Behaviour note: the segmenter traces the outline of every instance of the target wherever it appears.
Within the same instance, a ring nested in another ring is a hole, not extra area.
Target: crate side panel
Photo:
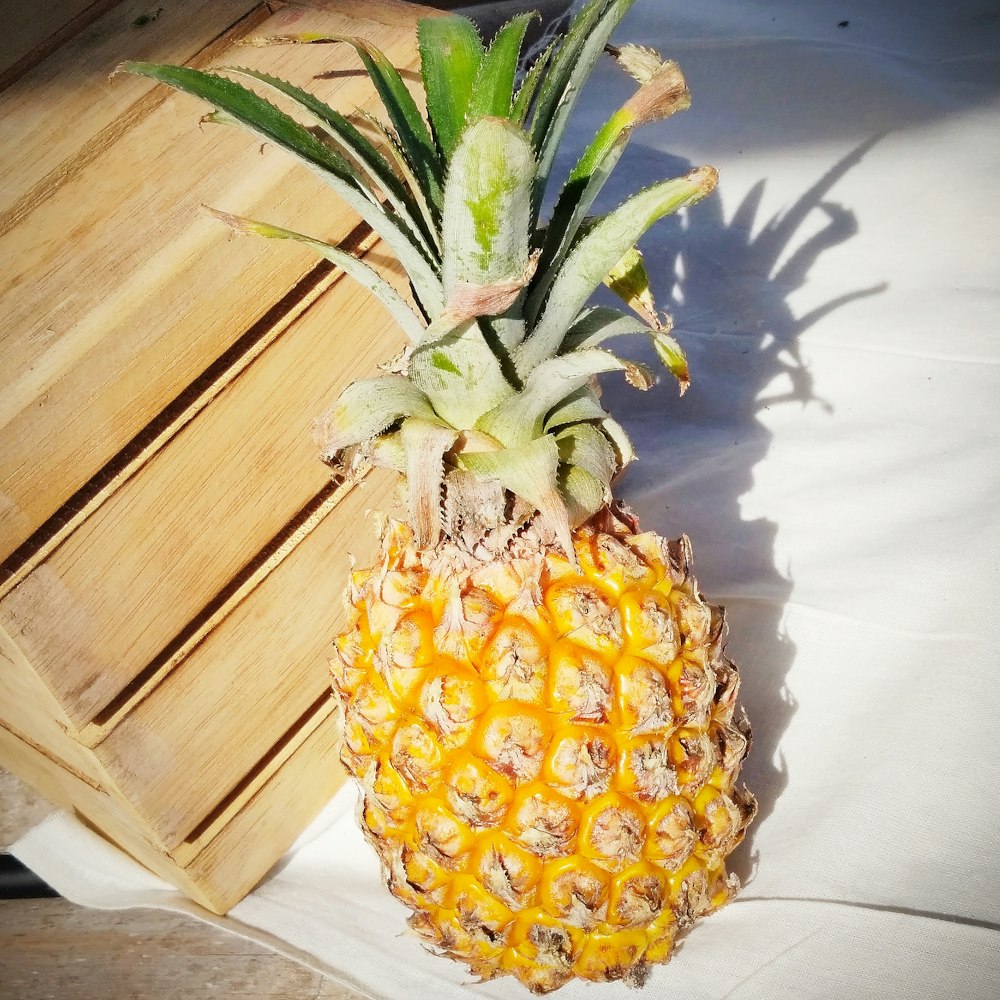
[[[50,801],[69,812],[138,861],[151,871],[175,885],[191,898],[210,908],[215,905],[216,893],[209,897],[202,892],[201,883],[210,880],[199,870],[195,879],[165,851],[151,843],[133,817],[102,790],[94,788],[0,724],[0,758],[12,772],[28,784],[42,792]]]
[[[9,262],[0,296],[0,368],[5,383],[0,394],[0,560],[10,555],[212,363],[314,268],[314,257],[303,247],[283,245],[264,253],[253,239],[232,240],[224,226],[201,211],[201,203],[278,222],[333,241],[344,239],[358,220],[320,180],[277,149],[227,127],[198,127],[199,104],[185,95],[172,95],[0,239],[0,255]],[[374,94],[344,46],[273,47],[223,53],[218,62],[238,60],[308,84],[321,71],[334,71],[334,78],[314,83],[321,95],[339,107],[374,106]],[[360,32],[385,48],[394,62],[407,66],[415,60],[410,33],[398,27],[351,19],[337,12],[284,8],[267,21],[260,33],[313,29]]]
[[[3,15],[3,34],[0,43],[0,88],[4,87],[51,52],[114,4],[117,0],[6,0]]]
[[[327,407],[350,380],[374,372],[377,363],[396,354],[404,341],[378,304],[344,278],[274,342],[209,405],[0,602],[0,619],[78,728],[83,727],[144,671],[267,543],[328,482],[328,470],[318,461],[309,430],[313,417]]]
[[[98,787],[106,783],[108,777],[92,751],[81,744],[72,731],[70,722],[58,702],[31,667],[23,653],[6,630],[0,628],[0,724],[20,734],[47,754],[63,762],[68,769],[73,769],[87,782]]]
[[[346,619],[342,596],[353,556],[365,566],[376,545],[376,525],[365,515],[371,508],[386,509],[395,488],[395,476],[373,474],[337,505],[295,549],[152,693],[126,715],[94,750],[131,802],[169,848],[177,844],[232,790],[266,752],[329,687],[328,661],[333,654],[332,639]]]

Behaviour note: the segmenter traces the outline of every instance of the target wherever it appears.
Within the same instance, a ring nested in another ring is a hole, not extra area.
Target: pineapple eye
[[[613,684],[611,669],[601,657],[581,648],[569,640],[562,640],[553,647],[550,657],[549,703],[554,711],[567,714],[574,720],[593,722],[607,722],[610,718]]]
[[[647,803],[659,801],[678,791],[677,775],[672,765],[668,738],[660,735],[638,737],[625,742],[621,749],[617,788],[640,801]]]
[[[672,698],[667,679],[662,670],[652,663],[634,656],[623,656],[617,667],[618,696],[617,701],[623,727],[635,735],[668,730],[674,726],[674,715]]]
[[[547,651],[536,630],[526,620],[515,617],[504,621],[484,652],[480,672],[490,692],[496,700],[509,701],[538,702],[543,691],[548,670]]]
[[[637,807],[623,796],[608,793],[589,804],[584,812],[580,833],[581,852],[586,856],[618,864],[639,857],[645,841],[645,823]]]
[[[553,742],[546,761],[545,776],[556,788],[573,798],[588,800],[608,790],[612,774],[615,754],[613,745],[605,734],[598,728],[589,728],[573,726],[561,730]]]
[[[427,724],[417,719],[401,721],[392,739],[389,756],[393,767],[406,783],[411,792],[426,792],[435,784],[444,760],[442,748]]]
[[[506,825],[515,841],[540,857],[559,857],[570,853],[575,843],[579,820],[577,808],[573,802],[543,785],[535,784],[521,790],[511,809]]]
[[[561,919],[573,926],[589,930],[606,918],[609,888],[611,877],[608,872],[598,866],[581,858],[572,857],[547,862],[540,892],[540,900],[546,911],[553,916]]]
[[[671,605],[668,598],[654,591],[647,591],[641,594],[634,592],[626,593],[621,599],[619,605],[625,632],[627,648],[631,651],[664,666],[670,663],[677,655],[680,645],[679,633],[673,618]]]
[[[549,722],[543,713],[519,702],[498,704],[486,712],[481,721],[475,748],[498,772],[519,783],[529,781],[537,776],[540,771],[550,738]]]
[[[417,809],[414,820],[417,841],[421,849],[447,867],[458,858],[468,852],[475,843],[475,837],[471,829],[459,819],[439,800],[428,798]]]
[[[514,796],[514,785],[478,758],[469,756],[459,760],[450,770],[446,781],[448,802],[457,815],[474,827],[494,827],[502,820]]]
[[[613,881],[608,908],[608,921],[623,927],[645,927],[654,922],[668,902],[669,884],[666,875],[656,866],[648,862],[641,862],[618,875]]]
[[[672,796],[660,803],[650,816],[648,823],[648,834],[644,853],[646,857],[660,861],[668,871],[677,870],[688,858],[699,838],[695,830],[695,816],[690,802],[678,796]]]
[[[622,624],[619,610],[610,601],[598,587],[588,582],[568,580],[562,581],[550,587],[546,597],[546,605],[552,617],[558,635],[568,637],[574,642],[593,652],[611,655],[620,650],[622,642]]]

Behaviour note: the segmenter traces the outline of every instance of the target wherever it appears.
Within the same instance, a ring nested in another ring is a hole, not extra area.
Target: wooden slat
[[[332,712],[253,799],[183,869],[186,878],[199,888],[199,900],[216,912],[225,913],[257,884],[348,779],[339,762],[339,732]]]
[[[202,203],[268,218],[339,241],[356,222],[319,180],[270,146],[262,151],[237,129],[197,129],[198,104],[174,94],[44,202],[0,241],[0,259],[7,261],[0,301],[0,370],[6,383],[0,396],[0,558],[5,558],[68,499],[310,269],[312,258],[302,247],[265,254],[250,240],[229,243],[225,228],[199,211]],[[316,87],[340,107],[373,103],[372,90],[344,49],[320,47],[239,50],[239,59],[304,82],[321,70],[342,67],[347,73]],[[262,31],[319,28],[364,33],[400,64],[415,61],[411,37],[398,27],[349,18],[339,13],[288,8],[271,17]]]
[[[381,309],[346,279],[337,282],[321,300],[244,371],[136,475],[94,513],[42,564],[0,602],[0,619],[78,728],[83,726],[135,679],[242,568],[328,481],[328,472],[317,459],[309,429],[312,417],[330,404],[346,383],[368,372],[403,346],[400,332]],[[283,246],[268,247],[268,256],[283,254]]]
[[[152,845],[146,835],[142,822],[128,808],[105,789],[89,782],[22,736],[0,724],[0,755],[7,769],[40,791],[54,803],[82,818],[111,837],[132,855],[154,870],[159,860],[169,869],[175,866],[166,853]]]
[[[264,876],[347,778],[338,762],[338,735],[333,713],[325,706],[304,740],[247,804],[184,865],[150,842],[140,823],[107,794],[87,784],[0,725],[0,754],[11,771],[72,812],[155,873],[183,890],[190,898],[221,914],[237,903]]]
[[[42,682],[8,633],[0,627],[0,724],[18,735],[65,769],[75,773],[86,783],[98,788],[105,780],[103,770],[92,751],[82,745],[67,732],[70,723],[58,702]]]
[[[0,99],[0,145],[5,153],[0,168],[0,232],[7,232],[67,180],[86,166],[167,96],[168,91],[145,78],[123,76],[109,83],[108,74],[124,58],[160,62],[184,62],[195,66],[210,60],[224,43],[222,36],[254,30],[270,15],[267,7],[258,0],[171,0],[161,16],[137,29],[133,25],[149,8],[148,0],[124,0],[78,34],[7,90]]]
[[[329,687],[328,661],[332,653],[332,639],[344,621],[343,593],[351,555],[366,563],[376,543],[375,526],[364,517],[370,508],[387,509],[395,483],[394,475],[373,476],[345,498],[279,566],[150,695],[126,715],[94,751],[136,809],[170,849],[185,838],[251,770],[273,744]],[[159,752],[164,745],[175,748],[169,755]]]
[[[3,33],[0,42],[0,90],[8,86],[116,4],[119,0],[6,0],[3,11]]]

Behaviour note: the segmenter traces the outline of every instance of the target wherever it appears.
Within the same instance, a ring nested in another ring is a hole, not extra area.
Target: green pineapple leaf
[[[555,39],[535,59],[527,71],[514,99],[511,112],[511,120],[523,125],[532,106],[537,90],[547,67],[557,46]]]
[[[410,417],[418,417],[435,422],[436,415],[426,395],[409,379],[402,375],[391,373],[376,377],[358,380],[347,386],[332,408],[317,420],[314,435],[325,461],[335,461],[338,452],[347,447],[369,441],[381,434],[397,421]]]
[[[561,463],[557,480],[559,489],[564,501],[571,524],[581,524],[612,500],[611,490],[589,472],[579,466]]]
[[[565,499],[572,524],[583,522],[612,499],[610,484],[618,468],[616,450],[602,431],[592,424],[579,423],[562,429],[555,434],[560,453],[559,488]]]
[[[553,283],[545,308],[536,326],[514,354],[518,373],[527,373],[558,350],[566,331],[592,294],[609,272],[652,224],[664,216],[695,203],[713,190],[717,181],[717,172],[712,167],[700,167],[682,177],[660,182],[635,195],[614,211],[597,221],[571,250]]]
[[[586,214],[624,152],[630,133],[627,129],[618,133],[612,143],[603,145],[601,157],[593,157],[586,170],[574,171],[564,187],[554,210],[551,222],[546,228],[538,269],[539,278],[532,287],[525,311],[529,321],[534,322],[542,310],[549,291],[563,261],[586,218]],[[594,148],[593,143],[588,152]]]
[[[469,19],[456,15],[420,19],[418,23],[418,41],[421,59],[421,73],[426,95],[428,114],[438,146],[445,160],[449,159],[465,123],[474,85],[484,54],[483,43],[475,26]]]
[[[686,358],[680,344],[664,329],[652,327],[639,319],[605,307],[598,307],[585,311],[569,330],[560,348],[561,354],[590,349],[614,337],[640,334],[649,337],[660,360],[671,374],[678,380],[681,394],[688,388],[690,377]]]
[[[509,447],[521,445],[543,433],[546,415],[573,391],[589,383],[593,376],[602,372],[624,370],[634,380],[646,382],[642,372],[632,363],[603,350],[588,349],[544,361],[531,371],[522,390],[483,415],[475,427]]]
[[[409,364],[409,377],[428,397],[438,415],[454,427],[465,429],[472,428],[481,415],[515,392],[495,352],[491,348],[478,324],[471,319],[437,336],[425,336],[412,352]]]
[[[437,255],[436,237],[433,227],[428,227],[412,194],[400,181],[383,155],[349,119],[312,94],[288,82],[259,71],[240,67],[223,67],[221,72],[253,79],[284,96],[309,113],[349,159],[355,170],[355,175],[366,178],[365,188],[372,200],[378,201],[380,192],[411,231],[417,235],[426,254],[435,259]]]
[[[540,206],[557,150],[564,136],[569,119],[584,84],[589,77],[611,34],[635,0],[592,0],[578,14],[557,53],[539,91],[531,126],[531,134],[539,159],[535,193],[536,208]]]
[[[341,155],[323,143],[298,122],[252,91],[224,77],[189,68],[138,62],[124,62],[118,70],[154,79],[209,102],[217,108],[216,121],[234,122],[286,150],[319,174],[344,201],[359,214],[386,243],[407,270],[418,298],[426,311],[437,316],[444,304],[440,279],[411,231],[394,215],[386,212],[382,205],[372,200],[358,180],[350,163]]]
[[[151,78],[208,101],[226,116],[221,121],[233,121],[249,127],[259,136],[286,149],[311,165],[341,177],[350,175],[350,167],[345,159],[314,136],[303,126],[252,91],[221,76],[185,67],[130,61],[121,63],[115,72],[126,72]]]
[[[256,46],[287,43],[300,44],[347,44],[355,49],[379,95],[428,203],[438,212],[441,206],[443,165],[428,127],[400,74],[383,52],[367,40],[354,36],[313,33],[302,33],[249,39],[247,43]]]
[[[642,254],[636,247],[631,247],[604,279],[604,284],[638,315],[651,326],[658,329],[670,324],[669,317],[661,318],[657,311],[650,280]]]
[[[501,315],[513,304],[533,274],[534,262],[530,253],[531,203],[535,163],[534,154],[525,131],[503,118],[482,118],[467,126],[454,152],[445,189],[442,229],[443,261],[442,270],[446,307],[438,326],[454,325],[475,315]]]
[[[286,239],[302,243],[327,260],[337,266],[373,294],[389,311],[412,343],[420,342],[425,327],[403,298],[385,280],[366,264],[351,254],[331,245],[291,230],[209,208],[210,213],[240,234],[252,234],[271,239]]]
[[[626,66],[639,74],[641,86],[623,106],[602,126],[576,164],[562,190],[546,233],[539,269],[541,279],[533,290],[527,309],[529,319],[536,319],[556,272],[576,238],[589,210],[610,174],[621,158],[635,126],[664,118],[689,106],[690,96],[685,80],[676,63],[665,61],[649,49],[633,46],[614,51],[618,53],[639,49],[644,56],[643,70],[635,69],[627,59]]]
[[[587,421],[598,421],[608,416],[591,387],[585,385],[570,393],[549,411],[544,421],[544,431],[550,432],[566,425]]]
[[[354,119],[359,128],[365,127],[382,142],[386,154],[418,208],[423,222],[423,228],[432,234],[438,257],[440,256],[440,238],[439,229],[440,221],[431,209],[418,180],[395,133],[375,117],[364,110],[359,109],[355,112]]]
[[[521,48],[528,25],[539,14],[531,12],[516,16],[500,28],[485,55],[476,78],[469,108],[469,121],[475,121],[478,117],[493,116],[508,118],[512,117],[513,92]]]
[[[481,452],[462,452],[456,457],[459,466],[483,479],[495,479],[512,492],[530,503],[541,515],[567,553],[573,553],[568,512],[558,484],[560,459],[558,445],[553,436],[544,435],[521,446]]]
[[[686,391],[690,384],[690,374],[686,356],[680,344],[671,336],[663,331],[656,331],[652,338],[654,347],[658,357],[667,369],[678,380],[681,396]]]
[[[577,423],[560,429],[554,435],[559,447],[561,461],[567,464],[578,466],[601,482],[608,483],[613,477],[617,468],[615,452],[607,438],[597,427],[589,423]]]
[[[601,429],[611,442],[617,454],[619,474],[637,458],[631,441],[621,424],[608,415],[598,423]]]

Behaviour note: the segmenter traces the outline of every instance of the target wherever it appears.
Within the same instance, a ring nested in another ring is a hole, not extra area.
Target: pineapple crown
[[[649,370],[600,346],[613,337],[638,334],[650,338],[661,361],[685,389],[687,364],[666,316],[657,313],[637,241],[655,221],[708,195],[718,178],[711,166],[654,184],[601,217],[587,215],[637,126],[666,118],[691,102],[677,64],[640,45],[610,46],[609,37],[635,0],[589,0],[565,34],[538,57],[517,85],[521,45],[534,13],[515,16],[485,47],[472,21],[455,15],[426,18],[417,26],[426,119],[387,57],[364,38],[309,33],[250,40],[250,44],[348,44],[355,49],[382,100],[390,125],[363,114],[348,117],[291,83],[252,69],[234,67],[214,72],[130,61],[120,69],[154,78],[215,105],[205,120],[244,128],[290,152],[321,176],[378,234],[410,276],[411,303],[368,265],[342,249],[285,228],[216,212],[237,231],[302,242],[365,286],[393,314],[410,343],[392,371],[350,384],[316,426],[323,459],[348,472],[368,463],[394,468],[406,477],[411,520],[420,544],[434,545],[443,533],[471,548],[490,535],[506,537],[535,517],[572,558],[570,530],[609,504],[611,481],[635,456],[626,434],[600,404],[596,374],[617,369],[642,390],[655,382]],[[639,83],[636,91],[596,134],[563,184],[547,225],[539,217],[557,151],[580,90],[605,50]],[[232,77],[244,78],[287,101],[314,124],[308,128]],[[632,312],[586,304],[602,282],[620,296]]]

